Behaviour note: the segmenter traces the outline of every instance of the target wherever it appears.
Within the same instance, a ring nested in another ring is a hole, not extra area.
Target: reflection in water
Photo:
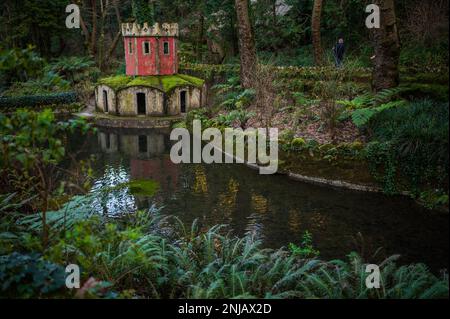
[[[102,198],[98,198],[99,214],[117,215],[151,207],[154,203],[163,208],[163,214],[175,215],[188,224],[197,218],[203,227],[218,224],[228,224],[238,236],[248,232],[262,239],[266,246],[276,248],[291,242],[299,243],[302,235],[307,230],[312,233],[314,243],[324,259],[343,258],[357,248],[366,258],[382,246],[386,255],[401,253],[404,257],[401,262],[424,262],[436,270],[448,267],[448,215],[430,213],[404,198],[390,197],[374,194],[357,193],[314,186],[292,181],[283,176],[262,176],[242,165],[214,165],[192,164],[174,165],[169,156],[171,143],[167,131],[155,130],[101,130],[92,142],[86,156],[95,155],[97,159],[94,163],[95,179],[94,190],[110,188],[134,180],[156,180],[160,185],[160,191],[153,197],[133,196],[128,188],[121,188],[112,192],[105,192]]]

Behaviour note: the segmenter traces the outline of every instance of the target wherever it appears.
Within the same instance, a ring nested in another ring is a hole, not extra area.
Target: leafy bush
[[[61,294],[61,289],[65,287],[65,271],[62,266],[46,261],[38,253],[33,253],[26,255],[15,252],[9,255],[0,256],[0,297],[5,298],[37,298],[48,297],[58,292]]]
[[[46,239],[46,214],[53,200],[51,195],[58,189],[63,193],[66,184],[60,180],[60,167],[58,166],[66,155],[65,140],[67,132],[73,132],[88,133],[90,126],[84,120],[80,119],[63,122],[57,122],[52,111],[48,110],[38,113],[21,109],[8,116],[0,113],[0,146],[3,151],[0,156],[0,183],[4,192],[17,194],[19,200],[25,200],[32,196],[37,195],[32,204],[34,209],[38,209],[43,211],[42,221],[44,230],[43,234],[44,248]]]
[[[394,108],[405,105],[407,102],[403,100],[394,101],[383,104],[377,107],[369,108],[364,108],[356,110],[352,113],[351,117],[353,122],[358,128],[362,128],[369,124],[370,121],[378,114],[384,111],[389,109]]]
[[[94,82],[99,78],[100,72],[95,66],[94,68],[95,62],[88,57],[84,57],[71,56],[67,57],[62,57],[56,60],[47,66],[47,70],[57,74],[74,84],[87,80]]]
[[[11,83],[19,81],[26,81],[32,78],[35,78],[42,74],[42,70],[44,66],[44,60],[34,51],[34,47],[30,46],[25,49],[13,49],[7,50],[0,48],[0,86],[8,87]]]
[[[302,258],[309,258],[314,257],[312,258],[319,256],[319,251],[315,250],[313,246],[312,235],[308,231],[302,236],[301,246],[297,246],[296,244],[292,243],[289,244],[289,249],[294,256],[298,256]]]
[[[248,120],[255,116],[255,113],[246,111],[247,110],[240,109],[238,110],[234,110],[229,113],[225,114],[220,114],[215,118],[211,119],[209,125],[223,127],[221,126],[229,127],[233,126],[234,123],[238,122],[240,127],[244,129],[245,129],[247,124]]]
[[[391,193],[396,191],[398,187],[398,177],[405,179],[405,186],[412,191],[415,195],[419,194],[421,189],[431,187],[442,189],[448,193],[449,146],[448,142],[449,128],[448,120],[449,116],[448,103],[436,103],[429,100],[423,100],[383,111],[375,116],[371,123],[373,134],[373,141],[368,145],[367,156],[374,174],[383,184],[387,192]]]
[[[69,90],[69,83],[63,79],[58,75],[52,72],[46,72],[43,77],[36,79],[30,80],[26,82],[16,82],[2,94],[5,96],[21,96],[38,95],[49,94],[57,92],[64,92]]]

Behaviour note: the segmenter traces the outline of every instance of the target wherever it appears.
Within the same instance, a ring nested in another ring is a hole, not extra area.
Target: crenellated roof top
[[[149,26],[146,22],[142,26],[136,23],[124,23],[121,25],[122,29],[122,35],[125,37],[156,36],[155,37],[161,36],[166,37],[178,37],[179,33],[179,28],[177,23],[163,23],[161,26],[159,23],[155,23],[153,26]]]

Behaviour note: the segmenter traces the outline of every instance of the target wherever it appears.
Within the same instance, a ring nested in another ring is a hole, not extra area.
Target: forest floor
[[[351,143],[356,141],[365,142],[366,138],[351,121],[338,122],[333,132],[326,128],[324,123],[321,119],[322,108],[318,105],[314,105],[309,108],[309,112],[300,116],[294,116],[293,112],[289,110],[280,110],[272,114],[270,121],[271,127],[278,128],[280,133],[286,130],[292,130],[295,138],[302,138],[306,140],[314,140],[321,144],[344,143]],[[266,127],[264,117],[265,119],[264,111],[256,107],[252,107],[247,110],[256,114],[248,121],[247,126],[255,128]]]

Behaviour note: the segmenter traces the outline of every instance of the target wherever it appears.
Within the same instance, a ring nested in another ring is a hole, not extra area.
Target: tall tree
[[[323,52],[321,42],[321,18],[322,12],[323,0],[314,0],[311,25],[312,34],[312,38],[314,53],[314,59],[316,65],[321,65],[323,61]]]
[[[154,21],[154,5],[153,1],[149,0],[133,0],[132,3],[132,12],[135,19],[137,23],[141,24],[141,25],[146,22],[150,25],[152,25]]]
[[[235,4],[237,16],[239,39],[240,63],[241,71],[240,69],[241,85],[245,88],[249,88],[253,86],[253,82],[257,60],[255,44],[253,33],[249,17],[248,7],[248,0],[235,0]]]
[[[381,21],[379,29],[373,29],[373,36],[375,52],[373,76],[373,88],[377,91],[398,86],[399,82],[399,69],[400,43],[396,21],[396,17],[394,0],[376,0],[375,2],[380,8]]]

